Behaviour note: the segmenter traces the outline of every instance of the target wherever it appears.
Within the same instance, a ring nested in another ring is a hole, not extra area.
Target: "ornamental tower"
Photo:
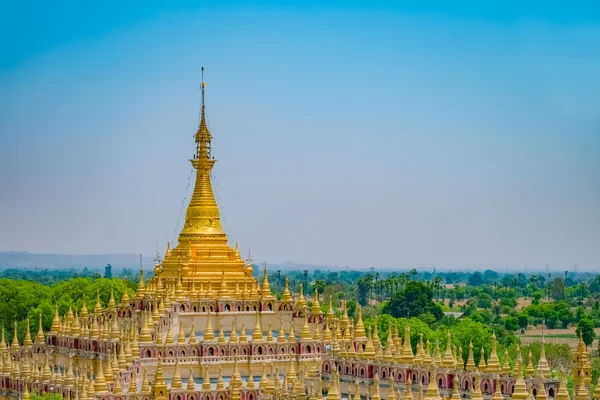
[[[207,290],[217,293],[221,288],[223,280],[232,295],[237,283],[242,287],[246,284],[251,288],[255,281],[252,275],[252,268],[243,261],[237,247],[234,249],[228,245],[228,239],[222,227],[219,208],[214,195],[211,180],[211,171],[216,161],[211,155],[211,143],[212,137],[206,122],[205,97],[206,82],[203,81],[201,87],[201,115],[199,127],[195,135],[195,141],[196,147],[194,157],[190,160],[196,172],[195,185],[186,213],[184,225],[179,235],[177,246],[172,249],[168,246],[162,265],[162,280],[177,279],[180,275],[184,291],[189,291],[194,281],[196,287],[200,287],[201,281]]]

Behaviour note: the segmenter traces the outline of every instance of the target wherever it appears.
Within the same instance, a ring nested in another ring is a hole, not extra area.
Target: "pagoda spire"
[[[206,238],[213,242],[227,243],[227,238],[221,225],[219,209],[215,197],[212,186],[210,174],[216,161],[211,155],[211,144],[212,138],[207,125],[205,107],[205,91],[206,83],[203,78],[204,67],[202,67],[202,74],[201,95],[202,99],[200,124],[195,136],[196,149],[194,157],[191,162],[196,171],[196,179],[191,199],[186,214],[185,223],[179,237],[180,244]]]

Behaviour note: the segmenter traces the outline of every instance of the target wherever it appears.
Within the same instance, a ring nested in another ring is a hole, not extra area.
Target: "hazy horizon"
[[[388,266],[372,267],[365,265],[350,264],[346,265],[336,265],[301,263],[290,261],[285,261],[278,263],[267,263],[268,270],[272,272],[278,269],[286,270],[299,268],[312,270],[321,269],[334,270],[348,269],[358,271],[374,270],[384,272],[407,272],[414,268],[419,272],[431,272],[435,270],[442,272],[466,272],[471,273],[478,271],[492,270],[501,274],[522,272],[527,274],[547,273],[562,274],[566,271],[578,273],[593,273],[598,271],[598,267],[582,268],[578,265],[565,266],[535,265],[531,266],[469,265],[438,265],[434,266],[420,265]],[[103,269],[106,264],[110,264],[115,268],[127,267],[136,269],[140,266],[139,254],[133,253],[105,254],[71,254],[37,253],[14,251],[0,251],[0,269],[20,268],[23,264],[32,269],[66,269],[85,266],[95,269]],[[156,255],[142,255],[143,270],[153,271],[156,259]],[[262,266],[262,262],[252,260],[252,264]],[[11,255],[17,256],[16,260],[9,262]],[[29,260],[21,256],[30,256]],[[41,265],[34,265],[37,261]],[[6,267],[5,263],[11,264]]]
[[[139,253],[150,256],[175,239],[183,221],[180,215],[190,173],[199,105],[200,66],[205,65],[207,112],[216,160],[213,183],[224,225],[232,244],[238,239],[244,257],[250,245],[256,262],[399,267],[490,266],[518,268],[525,266],[563,270],[578,264],[581,271],[600,267],[600,51],[600,6],[584,2],[505,2],[485,5],[478,2],[286,2],[205,2],[198,8],[191,2],[138,2],[91,4],[63,1],[2,5],[0,63],[0,251],[64,254]]]

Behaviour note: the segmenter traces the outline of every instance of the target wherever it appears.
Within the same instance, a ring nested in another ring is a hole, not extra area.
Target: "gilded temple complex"
[[[345,305],[339,313],[330,304],[328,313],[322,313],[319,296],[316,292],[309,307],[301,288],[296,296],[286,286],[280,300],[272,295],[266,269],[259,280],[253,277],[252,267],[241,258],[237,245],[231,248],[221,223],[219,209],[212,189],[210,173],[215,162],[211,153],[211,136],[206,121],[203,82],[201,121],[195,137],[196,151],[191,161],[196,171],[195,184],[177,246],[167,248],[163,260],[155,266],[153,276],[146,281],[141,270],[136,293],[125,293],[118,304],[113,296],[104,308],[99,298],[61,316],[56,309],[51,329],[47,334],[40,329],[34,337],[28,330],[23,344],[16,339],[7,345],[3,332],[0,344],[0,397],[29,400],[32,393],[53,392],[68,399],[87,400],[293,400],[387,399],[392,400],[490,399],[497,400],[570,400],[565,377],[553,374],[544,353],[543,341],[540,361],[534,366],[530,353],[524,357],[518,351],[516,364],[510,367],[507,354],[500,362],[494,335],[489,354],[470,345],[466,361],[462,359],[463,349],[454,347],[450,334],[442,347],[416,337],[416,350],[411,345],[411,332],[391,329],[383,342],[376,328],[372,332],[364,327],[360,307],[356,321],[349,319]],[[575,400],[600,399],[600,385],[590,394],[591,370],[588,352],[580,339],[574,362]],[[475,351],[481,351],[481,360],[477,365],[474,360]]]

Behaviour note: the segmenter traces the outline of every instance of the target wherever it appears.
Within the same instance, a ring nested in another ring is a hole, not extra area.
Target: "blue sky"
[[[215,184],[228,234],[259,261],[390,267],[458,267],[535,268],[547,264],[561,270],[574,264],[591,269],[600,265],[600,7],[591,2],[415,2],[101,2],[60,2],[4,5],[0,13],[0,221],[0,250],[83,254],[125,252],[151,253],[175,237],[188,181],[199,103],[200,66],[206,66],[208,119],[214,139]]]

